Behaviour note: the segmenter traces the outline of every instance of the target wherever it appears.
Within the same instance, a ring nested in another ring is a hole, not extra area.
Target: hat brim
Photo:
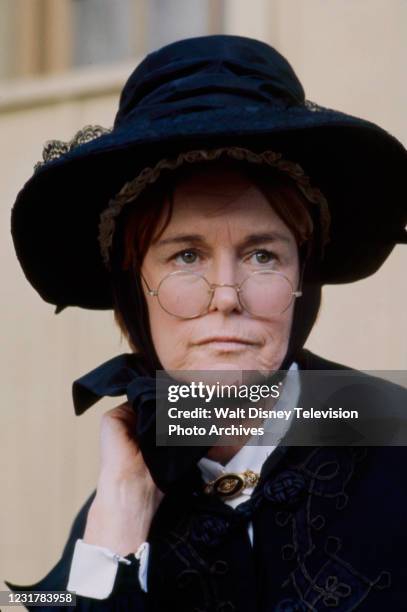
[[[12,213],[12,233],[17,255],[27,278],[43,299],[61,309],[68,305],[100,310],[113,308],[108,272],[102,260],[98,240],[98,228],[100,213],[125,182],[135,177],[140,170],[180,151],[230,145],[243,146],[259,151],[271,149],[302,166],[314,186],[319,188],[328,200],[332,219],[330,241],[327,245],[320,278],[321,284],[353,282],[373,274],[382,264],[398,242],[406,242],[407,207],[406,200],[407,152],[399,141],[374,124],[336,111],[298,106],[282,110],[259,104],[247,106],[215,109],[191,108],[187,113],[175,105],[174,112],[156,110],[154,116],[135,116],[124,125],[41,166],[19,192]]]

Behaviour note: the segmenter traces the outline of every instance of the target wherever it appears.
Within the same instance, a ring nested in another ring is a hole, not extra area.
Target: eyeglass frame
[[[223,283],[219,284],[215,283],[210,283],[204,275],[196,272],[184,270],[176,270],[165,275],[160,281],[156,289],[151,289],[148,284],[144,276],[140,270],[140,275],[146,285],[148,294],[153,297],[157,297],[160,307],[171,316],[184,320],[196,318],[208,313],[214,294],[216,287],[230,287],[235,289],[237,294],[239,303],[242,309],[254,316],[259,316],[252,313],[242,304],[240,296],[241,287],[247,279],[257,274],[271,273],[279,275],[286,279],[293,290],[293,285],[289,278],[284,273],[273,270],[256,270],[250,273],[243,279],[241,283],[231,284]],[[170,312],[163,307],[159,299],[158,295],[161,284],[169,277],[179,274],[191,274],[200,277],[209,285],[210,297],[208,304],[205,311],[196,315],[188,317],[180,316]],[[302,289],[295,290],[291,291],[291,300],[284,310],[278,314],[283,314],[290,306],[293,302],[293,300],[303,295]],[[304,269],[302,266],[299,285],[301,288]]]

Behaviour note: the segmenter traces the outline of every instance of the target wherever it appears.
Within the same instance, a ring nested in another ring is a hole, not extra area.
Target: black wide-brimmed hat
[[[117,193],[143,171],[145,177],[161,160],[188,159],[188,152],[227,149],[235,151],[241,147],[259,157],[264,151],[278,153],[282,160],[300,165],[312,185],[321,191],[328,203],[331,217],[330,236],[320,270],[320,283],[344,283],[364,278],[377,270],[397,243],[407,243],[407,207],[406,202],[407,152],[398,140],[373,123],[316,104],[305,99],[304,90],[289,63],[273,48],[262,42],[242,37],[219,35],[178,41],[148,55],[130,76],[122,92],[118,111],[112,130],[88,125],[69,142],[52,141],[45,146],[42,161],[18,195],[12,213],[12,233],[17,255],[28,280],[46,301],[56,305],[58,311],[67,306],[103,309],[112,307],[109,273],[100,245],[100,219]]]

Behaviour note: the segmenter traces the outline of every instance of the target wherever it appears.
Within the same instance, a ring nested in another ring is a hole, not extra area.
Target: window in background
[[[74,66],[101,64],[122,61],[131,57],[134,52],[133,39],[137,29],[135,21],[135,5],[141,3],[134,0],[71,0],[73,25],[73,55],[72,62]]]
[[[212,33],[220,33],[222,18],[222,4],[221,0],[214,1],[208,0],[166,0],[152,0],[148,3],[149,9],[147,44],[149,50],[158,48],[175,40]]]
[[[163,45],[181,38],[222,32],[224,0],[0,0],[0,79],[4,79],[58,73],[74,68],[115,63],[137,58]]]

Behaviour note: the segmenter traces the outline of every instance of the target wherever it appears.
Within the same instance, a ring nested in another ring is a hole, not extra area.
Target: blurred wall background
[[[0,586],[4,591],[3,579],[25,585],[39,580],[57,563],[76,512],[95,487],[98,467],[98,442],[100,414],[119,402],[105,400],[80,417],[75,417],[71,400],[71,381],[110,357],[128,350],[109,313],[89,312],[71,308],[56,317],[51,306],[43,302],[26,281],[16,259],[9,232],[10,209],[21,186],[31,175],[34,163],[40,159],[43,143],[49,139],[69,140],[85,123],[112,125],[120,89],[132,69],[146,53],[179,38],[210,33],[231,33],[255,37],[272,44],[290,60],[304,85],[308,99],[375,121],[407,144],[407,79],[407,4],[406,0],[149,0],[0,0],[0,119],[2,179],[0,185],[2,287],[1,350],[2,398],[0,437],[2,500],[0,514]],[[307,346],[321,355],[361,369],[407,369],[406,273],[407,247],[397,247],[379,272],[369,279],[350,285],[324,288],[322,311]]]

